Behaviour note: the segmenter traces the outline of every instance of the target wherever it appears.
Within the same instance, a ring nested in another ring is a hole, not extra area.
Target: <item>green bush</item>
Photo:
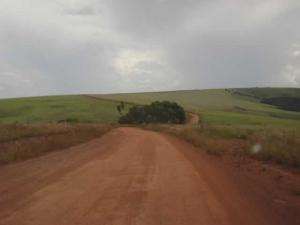
[[[150,104],[151,105],[139,106],[133,106],[126,115],[120,117],[119,122],[119,123],[124,124],[132,124],[153,123],[168,123],[181,124],[185,122],[186,121],[186,117],[184,109],[181,106],[174,102],[164,101],[161,102],[157,101]]]

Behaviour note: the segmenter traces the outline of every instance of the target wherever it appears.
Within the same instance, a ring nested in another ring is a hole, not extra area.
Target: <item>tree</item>
[[[125,108],[125,104],[122,100],[118,106],[117,104],[117,111],[118,111],[121,116],[122,114],[122,112]]]
[[[131,123],[135,124],[148,123],[170,123],[181,124],[185,122],[186,121],[186,117],[184,109],[181,106],[174,102],[164,101],[161,102],[157,101],[150,104],[151,105],[137,106],[133,106],[126,115],[121,116],[119,120],[120,123]]]

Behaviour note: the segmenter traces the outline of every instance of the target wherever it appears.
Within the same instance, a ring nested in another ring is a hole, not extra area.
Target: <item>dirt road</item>
[[[101,138],[65,151],[56,152],[31,160],[6,166],[0,168],[0,225],[123,225],[132,224],[143,225],[176,224],[197,225],[258,225],[297,224],[296,220],[289,218],[285,218],[274,209],[264,197],[265,192],[258,195],[249,187],[241,186],[236,182],[236,178],[209,156],[195,151],[192,146],[183,141],[154,132],[141,130],[134,128],[117,128]]]

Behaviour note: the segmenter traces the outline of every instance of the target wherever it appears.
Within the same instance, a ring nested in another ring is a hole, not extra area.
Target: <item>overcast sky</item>
[[[295,0],[0,0],[0,98],[22,96],[76,93],[99,93],[128,92],[229,87],[278,86],[300,86],[300,0]]]

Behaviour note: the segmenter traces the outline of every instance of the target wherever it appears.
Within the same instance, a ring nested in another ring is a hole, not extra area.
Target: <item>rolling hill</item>
[[[81,122],[86,123],[90,122],[105,123],[117,122],[119,115],[116,109],[117,102],[103,99],[103,100],[96,99],[85,96],[75,95],[70,96],[56,96],[36,97],[12,99],[4,99],[0,100],[0,123],[44,123],[65,121],[74,122]]]
[[[264,98],[269,97],[279,97],[284,96],[300,98],[300,88],[247,88],[243,89],[239,89],[221,89],[199,90],[176,91],[164,92],[156,92],[136,93],[103,95],[99,95],[96,97],[113,100],[131,102],[138,104],[144,104],[159,100],[164,100],[175,101],[184,106],[188,111],[192,111],[200,114],[203,122],[221,125],[255,125],[293,127],[300,127],[300,113],[298,112],[287,111],[268,104],[262,104],[260,101]]]
[[[300,128],[300,113],[292,111],[283,110],[275,106],[261,103],[261,99],[279,97],[287,97],[300,98],[300,88],[239,88],[237,89],[220,89],[155,92],[119,94],[99,95],[79,95],[39,97],[12,99],[4,99],[0,100],[0,123],[37,123],[66,121],[73,122],[89,122],[108,123],[117,122],[119,115],[116,109],[117,104],[121,101],[127,102],[129,104],[147,104],[154,101],[160,100],[165,100],[174,101],[182,105],[186,110],[200,114],[201,120],[204,123],[216,125],[227,125],[257,127],[266,126],[277,127]]]

